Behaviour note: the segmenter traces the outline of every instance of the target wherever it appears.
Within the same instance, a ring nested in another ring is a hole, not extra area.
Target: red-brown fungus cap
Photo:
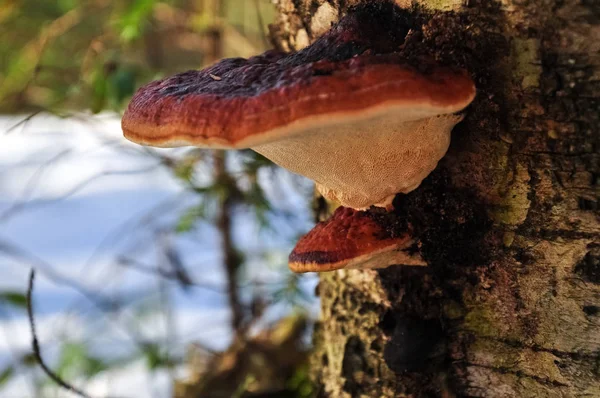
[[[383,222],[374,217],[367,211],[360,211],[349,208],[339,207],[329,219],[316,225],[308,234],[301,238],[289,257],[289,268],[295,272],[324,272],[347,268],[361,269],[382,268],[395,264],[406,265],[426,265],[417,253],[411,253],[414,242],[408,230],[401,234],[389,230]]]
[[[389,2],[377,2],[378,4],[356,9],[310,46],[296,53],[289,54],[273,51],[248,59],[226,59],[207,69],[189,71],[148,84],[137,91],[124,114],[122,125],[125,137],[137,143],[156,146],[174,146],[189,145],[228,148],[250,147],[309,132],[317,126],[370,117],[384,108],[393,106],[401,113],[405,108],[408,119],[455,112],[465,107],[474,98],[475,90],[472,80],[464,73],[433,66],[416,69],[407,65],[397,52],[409,28],[407,13]]]
[[[123,132],[128,139],[141,144],[159,146],[193,145],[201,147],[250,148],[291,171],[314,180],[322,194],[346,207],[365,210],[371,206],[389,207],[396,193],[407,193],[417,188],[424,178],[434,169],[449,147],[452,129],[463,117],[457,114],[473,100],[476,88],[467,73],[420,60],[418,68],[407,64],[402,53],[403,40],[411,28],[409,14],[390,1],[381,0],[366,3],[354,8],[323,36],[301,51],[291,54],[270,51],[249,59],[226,59],[207,69],[182,73],[142,87],[134,96],[122,120]]]
[[[419,110],[425,116],[455,112],[465,107],[474,97],[475,87],[467,75],[440,68],[433,69],[426,75],[402,64],[398,56],[361,56],[340,62],[324,60],[299,66],[291,66],[275,61],[286,58],[280,54],[271,53],[248,59],[229,59],[203,71],[189,71],[148,85],[140,89],[132,99],[123,117],[122,124],[125,137],[140,144],[166,147],[188,145],[230,148],[244,148],[259,145],[305,132],[318,124],[326,124],[341,119],[357,118],[387,104]],[[211,75],[221,77],[217,81]]]

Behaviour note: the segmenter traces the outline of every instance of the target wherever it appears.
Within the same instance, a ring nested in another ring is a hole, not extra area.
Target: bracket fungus
[[[371,213],[344,207],[338,207],[332,216],[327,220],[320,223],[307,234],[300,239],[289,258],[289,268],[295,272],[319,272],[358,268],[362,269],[381,268],[396,264],[411,265],[426,265],[414,247],[415,243],[411,236],[409,228],[401,234],[394,233],[379,220],[373,217]]]
[[[463,118],[455,113],[465,108],[475,97],[475,87],[467,73],[425,62],[417,68],[409,65],[398,52],[409,29],[409,13],[386,1],[376,5],[355,8],[312,44],[295,53],[271,51],[248,59],[239,58],[225,59],[206,69],[188,71],[149,84],[139,89],[132,99],[123,117],[122,126],[125,137],[140,144],[167,147],[187,145],[227,149],[251,148],[285,168],[314,180],[322,195],[352,209],[366,209],[371,206],[390,207],[395,194],[413,191],[435,167],[448,149],[452,127]]]

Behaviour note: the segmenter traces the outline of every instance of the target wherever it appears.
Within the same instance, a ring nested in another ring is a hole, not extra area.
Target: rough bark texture
[[[454,131],[451,149],[436,171],[415,192],[396,198],[396,212],[389,220],[392,229],[395,218],[410,221],[417,228],[423,257],[430,263],[428,267],[393,267],[379,271],[343,271],[322,275],[318,291],[322,301],[322,319],[315,332],[316,349],[312,369],[322,396],[335,397],[440,397],[600,397],[600,4],[593,0],[506,0],[500,3],[482,1],[430,0],[415,6],[398,1],[411,8],[415,19],[402,50],[409,58],[427,54],[442,63],[467,67],[478,85],[478,96],[463,122]],[[280,17],[270,30],[277,47],[293,51],[307,45],[360,0],[278,0]]]

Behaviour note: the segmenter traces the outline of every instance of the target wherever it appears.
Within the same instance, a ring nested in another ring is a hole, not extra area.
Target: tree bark
[[[475,81],[479,92],[464,121],[455,128],[451,148],[438,167],[415,192],[397,197],[394,216],[407,218],[415,227],[427,267],[392,267],[377,271],[340,271],[322,275],[318,290],[321,300],[321,319],[315,330],[312,373],[323,397],[600,397],[600,4],[585,0],[505,0],[501,3],[479,0],[425,0],[416,5],[407,0],[401,6],[410,7],[415,20],[401,50],[408,54],[425,54],[441,62],[468,69]],[[278,0],[279,18],[271,28],[272,39],[279,49],[298,50],[313,40],[361,0]]]

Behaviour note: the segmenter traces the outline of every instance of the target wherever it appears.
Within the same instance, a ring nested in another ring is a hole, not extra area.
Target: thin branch
[[[178,282],[179,285],[182,289],[187,291],[188,289],[193,283],[185,266],[180,254],[171,243],[168,232],[159,230],[157,234],[159,242],[157,246],[159,249],[159,258],[162,258],[169,269],[169,271],[172,275],[174,280]],[[161,269],[160,261],[155,268]]]
[[[27,309],[31,333],[32,335],[32,345],[33,353],[38,363],[46,375],[62,388],[72,392],[81,397],[86,398],[91,398],[91,396],[73,386],[65,381],[53,371],[52,371],[44,361],[41,355],[41,349],[38,341],[33,312],[32,294],[34,285],[35,271],[36,270],[32,269],[29,276],[29,281],[27,293]]]
[[[55,283],[65,285],[81,294],[98,308],[104,310],[112,308],[114,304],[112,300],[87,288],[70,278],[61,274],[60,272],[56,271],[55,267],[12,243],[2,238],[0,241],[0,252],[15,259],[20,259],[40,269],[44,274],[47,277]]]
[[[5,222],[26,208],[28,209],[51,204],[68,199],[97,180],[109,176],[134,175],[148,173],[160,167],[160,163],[138,169],[126,170],[112,170],[100,172],[82,181],[81,181],[65,193],[57,197],[48,199],[41,199],[33,201],[29,200],[19,201],[12,205],[11,207],[0,214],[0,222]]]
[[[38,110],[34,112],[25,117],[24,118],[5,130],[5,135],[9,134],[15,130],[20,126],[21,126],[25,127],[29,121],[30,121],[35,117],[42,112],[42,110]]]
[[[181,201],[187,191],[182,191],[160,202],[156,205],[145,211],[139,212],[135,214],[116,227],[104,237],[94,250],[90,256],[84,264],[85,270],[89,269],[104,250],[115,244],[127,234],[131,234],[140,228],[145,228],[155,219],[157,214],[163,214],[169,211]]]
[[[141,212],[134,215],[118,226],[111,232],[105,236],[84,264],[86,271],[94,265],[98,257],[103,251],[116,243],[126,234],[134,231],[151,223],[156,214],[162,214],[172,208],[182,197],[185,192],[174,195],[161,202],[157,205],[146,211]],[[95,293],[101,297],[114,279],[114,275],[106,273],[103,281],[98,280],[99,286],[95,289]],[[117,322],[111,310],[105,315],[112,321],[130,337],[134,343],[141,347],[143,344],[138,344],[139,339],[135,336],[133,336],[133,332],[128,330]],[[80,304],[80,301],[74,301],[66,311],[71,311]],[[94,300],[90,300],[93,305],[104,313],[105,307],[97,304]],[[102,278],[98,275],[98,279]],[[98,268],[99,266],[93,268]]]
[[[236,337],[242,337],[243,331],[243,321],[244,313],[238,289],[238,270],[240,263],[233,241],[231,215],[233,204],[232,198],[229,194],[227,197],[221,199],[217,213],[217,220],[216,224],[221,240],[221,245],[224,258],[224,266],[227,279],[227,289],[230,309],[232,313],[231,324],[232,330]],[[215,150],[213,153],[214,159],[214,171],[215,179],[229,184],[233,183],[227,172],[224,151]]]
[[[55,283],[64,285],[73,289],[83,296],[115,326],[131,339],[134,344],[144,353],[145,347],[145,343],[138,333],[121,324],[117,319],[114,313],[118,306],[116,301],[109,298],[98,292],[94,292],[80,285],[74,281],[62,275],[55,271],[53,266],[13,245],[4,241],[0,241],[0,251],[15,258],[19,258],[25,260],[42,271],[44,275]],[[77,301],[78,305],[81,302]]]
[[[25,367],[23,359],[23,353],[17,352],[16,343],[13,339],[15,333],[8,333],[8,329],[7,324],[9,324],[11,319],[11,314],[0,306],[0,317],[8,320],[9,322],[1,327],[3,336],[13,363],[13,367],[20,374],[28,381],[27,385],[31,390],[32,396],[37,396],[36,391],[36,387],[31,372],[25,371]]]
[[[163,268],[152,266],[144,264],[137,260],[124,256],[119,256],[117,259],[117,264],[142,273],[158,276],[164,279],[181,282],[181,279],[176,272],[163,269]],[[218,286],[212,284],[197,282],[190,279],[185,282],[188,286],[204,289],[221,294],[225,294],[225,292]]]
[[[171,384],[175,386],[176,378],[172,361],[173,357],[173,343],[177,338],[176,322],[175,321],[173,311],[173,304],[171,297],[168,281],[162,278],[158,278],[157,282],[158,284],[158,289],[160,297],[160,303],[162,307],[164,318],[165,333],[164,340],[164,360],[167,365],[167,372],[169,375]]]
[[[21,194],[22,199],[13,203],[10,208],[2,214],[8,214],[12,212],[18,211],[19,208],[24,206],[29,201],[40,181],[47,169],[62,158],[71,153],[72,149],[65,149],[41,164],[35,171],[25,184],[23,191]],[[4,216],[0,216],[1,220]]]

